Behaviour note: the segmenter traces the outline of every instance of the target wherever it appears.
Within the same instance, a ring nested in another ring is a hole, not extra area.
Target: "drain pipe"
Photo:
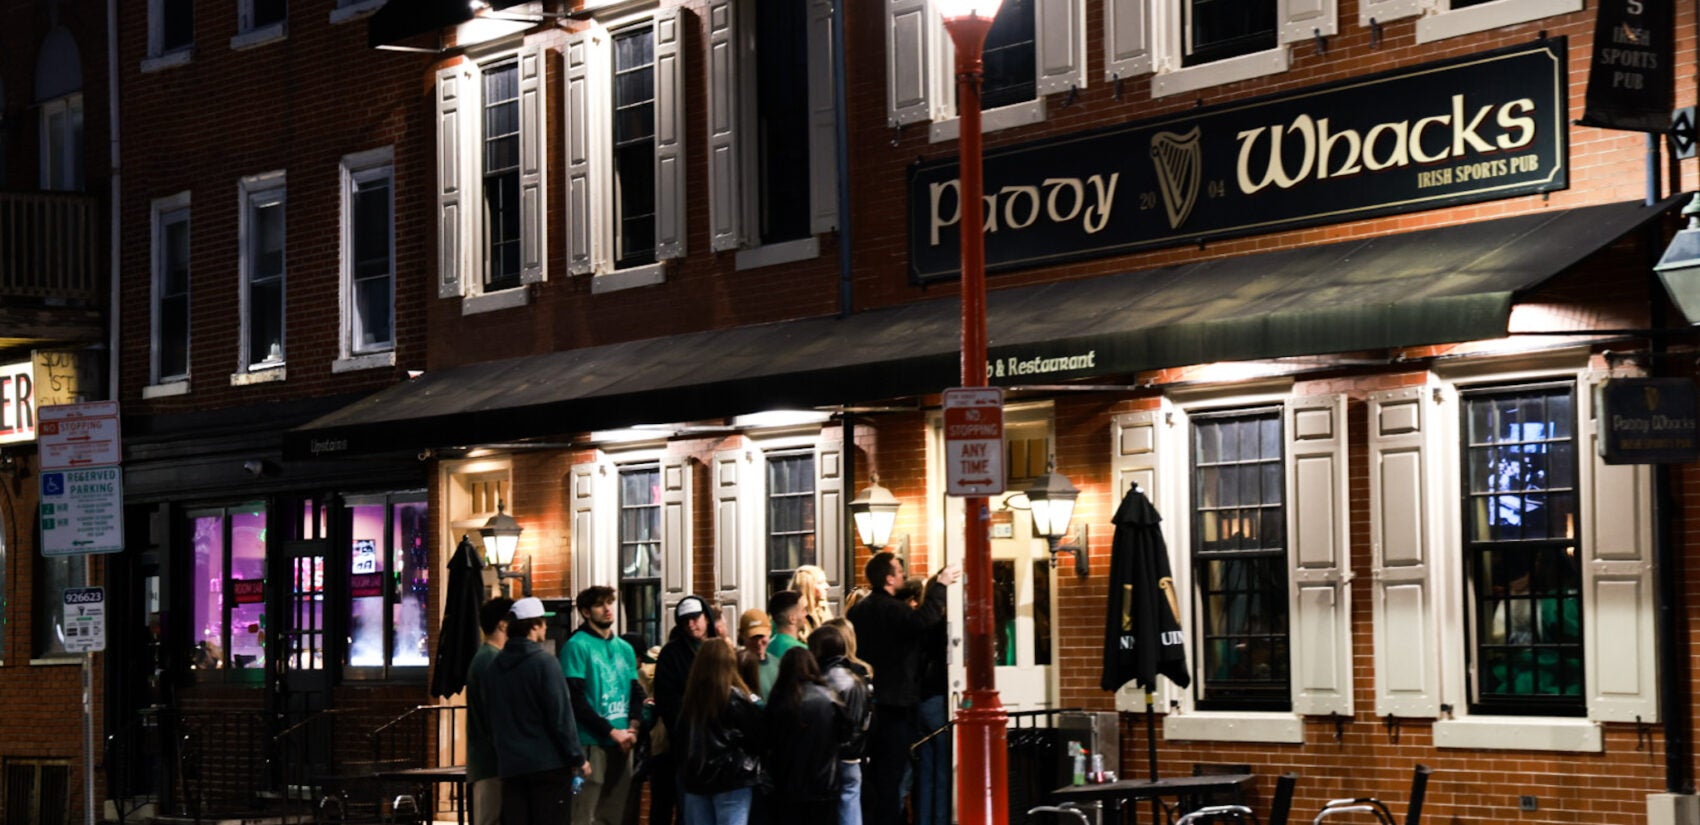
[[[120,214],[121,177],[119,127],[119,56],[117,30],[117,0],[107,0],[107,36],[109,97],[110,209],[109,243],[110,255],[108,326],[108,399],[117,401],[119,392],[119,347],[121,239]]]
[[[839,319],[847,318],[854,312],[851,246],[851,220],[846,89],[846,62],[845,7],[849,0],[833,0],[832,18],[833,38],[833,92],[834,96],[837,192],[839,272]]]

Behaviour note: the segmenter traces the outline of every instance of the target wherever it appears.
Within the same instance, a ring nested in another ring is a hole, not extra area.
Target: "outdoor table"
[[[440,784],[452,784],[451,793],[459,825],[466,825],[469,796],[469,790],[466,785],[466,766],[449,766],[384,770],[377,774],[378,780],[414,783],[427,790],[419,810],[427,822],[435,819],[436,803],[436,786]]]
[[[1051,799],[1054,804],[1066,803],[1109,802],[1119,807],[1126,822],[1137,822],[1134,802],[1154,798],[1173,797],[1178,801],[1184,797],[1232,790],[1254,779],[1250,773],[1236,773],[1162,778],[1156,780],[1144,779],[1130,779],[1107,783],[1065,786],[1052,792]]]

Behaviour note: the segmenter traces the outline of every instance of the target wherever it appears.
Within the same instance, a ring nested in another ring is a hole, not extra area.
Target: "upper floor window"
[[[244,49],[283,39],[287,34],[287,0],[238,0],[238,33],[230,39],[231,49]]]
[[[150,0],[148,10],[148,58],[156,59],[193,49],[194,41],[194,17],[192,0]]]
[[[1042,121],[1045,117],[1044,97],[1085,87],[1085,0],[1004,0],[987,37],[982,56],[984,76],[982,86],[983,130],[989,131]],[[957,137],[954,48],[944,29],[936,0],[893,0],[887,4],[891,24],[888,30],[888,120],[895,126],[925,120],[934,121],[929,137],[936,141]]]
[[[679,10],[670,9],[605,26],[598,20],[568,41],[565,60],[567,113],[568,259],[571,273],[596,275],[591,287],[595,292],[661,282],[664,262],[684,255],[684,206],[685,174],[682,151],[683,100]]]
[[[1276,3],[1271,0],[1248,2],[1244,0],[1184,0],[1181,8],[1183,41],[1181,66],[1194,66],[1274,48],[1276,44]]]
[[[349,497],[348,506],[350,520],[348,666],[391,675],[396,668],[426,668],[429,664],[427,622],[430,571],[427,552],[428,508],[421,492]]]
[[[821,0],[715,0],[710,4],[709,116],[711,245],[717,250],[738,250],[737,267],[749,268],[815,257],[819,254],[813,235],[836,228],[836,118],[832,94],[832,18],[830,6]]]
[[[619,467],[617,540],[619,547],[618,598],[624,617],[624,632],[641,634],[649,647],[665,642],[662,618],[662,521],[661,472],[659,464],[644,463]]]
[[[1546,17],[1581,11],[1584,7],[1584,0],[1360,0],[1359,17],[1361,25],[1381,24],[1400,19],[1415,17],[1417,42],[1422,43],[1538,20]]]
[[[242,208],[239,230],[241,284],[241,368],[246,370],[263,369],[281,366],[285,359],[285,177],[282,171],[246,178],[241,182]]]
[[[343,293],[342,358],[347,359],[394,350],[394,172],[390,148],[345,157],[342,166],[343,196]]]
[[[266,511],[262,503],[189,511],[188,528],[191,541],[188,632],[190,670],[198,671],[236,671],[240,680],[258,683],[266,667],[265,652],[266,610],[265,596],[266,560]]]
[[[439,293],[440,297],[465,298],[463,313],[520,305],[526,297],[520,285],[542,281],[544,274],[546,198],[544,184],[546,96],[543,85],[545,49],[538,47],[500,54],[480,62],[468,61],[439,71],[437,84]]]
[[[1582,636],[1582,573],[1578,556],[1578,482],[1573,385],[1564,385],[1472,392],[1463,396],[1464,460],[1467,482],[1463,493],[1465,564],[1469,605],[1472,711],[1577,716],[1585,711]]]
[[[1288,45],[1337,34],[1337,0],[1105,0],[1106,79],[1117,81],[1150,74],[1153,97],[1185,93],[1288,71],[1291,59]]]
[[[1193,416],[1192,421],[1192,563],[1199,615],[1197,705],[1200,709],[1247,709],[1284,710],[1291,707],[1285,488],[1280,408]]]
[[[156,200],[152,207],[153,245],[152,262],[150,384],[160,384],[185,379],[189,372],[190,308],[190,221],[189,194],[185,192],[172,197]]]

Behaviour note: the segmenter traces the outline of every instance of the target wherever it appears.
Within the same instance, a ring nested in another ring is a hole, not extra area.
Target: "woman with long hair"
[[[813,565],[802,565],[795,570],[787,589],[798,592],[803,610],[802,620],[797,630],[799,640],[806,641],[809,633],[833,618],[831,611],[827,606],[828,580],[823,568]]]
[[[680,773],[683,790],[685,825],[748,825],[755,787],[764,779],[760,757],[764,746],[765,728],[762,710],[738,672],[735,652],[730,644],[711,640],[700,647],[687,679],[677,730],[672,732],[672,746],[681,756]]]
[[[853,631],[839,625],[842,619],[824,624],[808,641],[809,650],[818,662],[825,682],[842,706],[846,729],[838,750],[838,772],[839,786],[836,821],[841,825],[862,825],[861,800],[862,760],[866,753],[866,737],[871,724],[873,709],[871,682],[855,663]]]
[[[854,627],[846,618],[838,617],[827,622],[822,626],[830,626],[836,628],[842,636],[846,649],[844,657],[848,665],[859,676],[871,686],[873,677],[873,666],[857,657],[857,641]]]
[[[767,762],[774,782],[770,825],[822,825],[837,818],[840,752],[849,725],[843,707],[825,682],[814,656],[806,648],[796,647],[784,654],[769,699],[767,722],[769,730],[786,732],[770,739]]]

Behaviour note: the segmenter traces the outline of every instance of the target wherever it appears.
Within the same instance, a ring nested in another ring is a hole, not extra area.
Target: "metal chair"
[[[1214,805],[1200,808],[1185,814],[1174,825],[1200,825],[1207,822],[1212,824],[1230,820],[1257,823],[1257,818],[1249,807],[1242,805]]]
[[[1079,819],[1080,825],[1092,825],[1087,813],[1072,803],[1064,803],[1060,805],[1041,805],[1030,808],[1027,812],[1029,816],[1041,813],[1050,813],[1056,815],[1060,822],[1065,814]]]
[[[1329,800],[1313,820],[1313,825],[1320,823],[1327,817],[1353,813],[1367,813],[1374,817],[1378,825],[1396,825],[1396,820],[1386,804],[1375,798],[1360,797]],[[1426,787],[1433,770],[1419,763],[1414,769],[1404,825],[1419,825],[1423,805],[1426,795]]]

